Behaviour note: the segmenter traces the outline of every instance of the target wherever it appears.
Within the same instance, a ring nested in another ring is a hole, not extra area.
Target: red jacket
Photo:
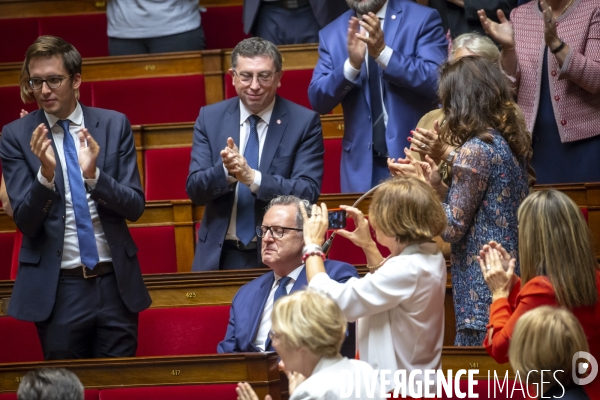
[[[520,278],[512,290],[509,297],[495,300],[490,307],[490,320],[487,326],[488,330],[493,329],[491,343],[488,335],[483,344],[490,356],[499,363],[508,363],[508,355],[509,343],[516,323],[519,317],[526,312],[537,307],[545,305],[558,306],[554,290],[549,280],[542,276],[537,276],[525,284],[522,288]],[[599,300],[595,306],[580,307],[572,310],[573,314],[577,317],[583,328],[587,338],[590,352],[600,364],[600,272],[596,273],[596,284],[599,295]],[[600,374],[592,382],[584,387],[590,399],[600,398]]]

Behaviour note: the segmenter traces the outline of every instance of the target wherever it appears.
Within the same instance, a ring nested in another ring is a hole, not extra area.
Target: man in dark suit
[[[315,111],[325,115],[341,102],[344,113],[344,132],[341,168],[341,192],[364,192],[391,175],[387,167],[387,158],[404,158],[403,148],[409,147],[408,137],[420,118],[429,111],[437,107],[437,69],[447,56],[447,43],[438,12],[408,0],[348,0],[352,8],[320,31],[319,57],[308,92],[310,101]]]
[[[292,44],[317,43],[319,30],[349,9],[345,0],[244,0],[243,12],[244,32],[247,34],[251,33],[255,36],[261,37],[270,41],[277,45]]]
[[[320,119],[318,114],[275,95],[280,84],[282,61],[280,53],[273,44],[260,38],[250,38],[239,43],[233,50],[230,73],[239,96],[219,103],[203,107],[195,124],[191,163],[186,188],[190,199],[196,204],[205,206],[204,216],[199,229],[193,271],[208,270],[256,268],[260,265],[260,244],[256,239],[255,227],[261,223],[267,201],[278,195],[292,194],[312,202],[318,199],[322,180],[324,151]]]
[[[261,226],[256,229],[262,234],[262,260],[272,270],[241,287],[233,299],[227,331],[225,338],[217,347],[218,353],[273,351],[267,334],[271,328],[271,314],[274,302],[279,298],[292,292],[306,288],[307,284],[305,268],[303,263],[304,245],[302,230],[303,220],[299,207],[304,207],[310,217],[311,208],[310,204],[293,196],[282,196],[271,200]],[[338,261],[326,260],[325,267],[331,277],[339,282],[344,282],[353,277],[358,277],[357,271],[352,265]],[[354,356],[353,350],[346,355]]]
[[[0,143],[0,154],[8,193],[13,210],[15,223],[24,235],[19,257],[19,268],[8,312],[14,318],[36,322],[45,359],[134,356],[136,352],[138,313],[150,305],[151,300],[144,284],[136,255],[137,249],[130,235],[125,220],[137,220],[144,211],[145,201],[140,182],[133,136],[129,122],[125,116],[117,112],[83,106],[77,100],[81,77],[81,56],[73,46],[62,39],[51,36],[41,36],[27,50],[24,68],[27,79],[20,82],[23,100],[36,100],[40,109],[5,126]]]

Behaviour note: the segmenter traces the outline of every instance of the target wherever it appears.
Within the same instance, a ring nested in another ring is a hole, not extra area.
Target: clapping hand
[[[437,119],[434,123],[433,130],[418,128],[411,132],[412,136],[409,140],[411,143],[411,150],[419,154],[424,158],[427,154],[433,159],[437,161],[442,159],[444,153],[447,147],[448,146],[439,140],[439,125]]]
[[[507,20],[506,16],[502,10],[498,9],[497,14],[500,24],[487,18],[484,10],[480,10],[477,12],[482,26],[486,33],[494,40],[501,44],[503,49],[511,49],[515,47],[514,34],[514,30],[511,22]]]
[[[237,399],[240,400],[260,400],[256,394],[248,382],[240,382],[236,388],[236,392],[238,396]],[[265,400],[272,400],[272,397],[269,395],[265,396]]]
[[[227,140],[227,145],[221,152],[222,161],[229,174],[233,176],[245,185],[250,186],[254,181],[255,171],[248,165],[244,156],[240,154],[239,150],[233,139],[230,136]]]
[[[492,294],[492,302],[502,297],[507,299],[514,285],[514,272],[516,265],[516,261],[513,257],[506,260],[507,256],[510,257],[506,251],[501,246],[495,242],[490,242],[490,245],[484,247],[477,258],[484,278]],[[505,271],[505,263],[507,268]]]

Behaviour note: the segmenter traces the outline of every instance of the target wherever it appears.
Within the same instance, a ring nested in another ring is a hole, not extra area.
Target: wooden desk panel
[[[239,353],[228,354],[192,356],[123,358],[53,361],[5,364],[0,364],[0,392],[16,392],[21,378],[27,371],[43,367],[52,368],[67,368],[78,376],[85,388],[92,389],[101,389],[148,386],[190,385],[203,384],[249,382],[261,399],[269,393],[274,399],[280,399],[280,376],[278,368],[278,357],[276,353]]]

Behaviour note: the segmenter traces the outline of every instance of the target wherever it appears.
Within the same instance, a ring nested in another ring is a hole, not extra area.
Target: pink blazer
[[[561,69],[554,55],[549,52],[548,73],[554,112],[562,142],[569,142],[600,135],[600,0],[574,0],[573,4],[557,20],[557,31],[560,38],[570,47],[570,51]],[[545,47],[543,17],[536,0],[512,10],[511,17],[515,33],[516,52],[518,57],[518,67],[516,77],[518,88],[517,102],[525,116],[528,129],[532,132],[539,107],[543,57]]]

